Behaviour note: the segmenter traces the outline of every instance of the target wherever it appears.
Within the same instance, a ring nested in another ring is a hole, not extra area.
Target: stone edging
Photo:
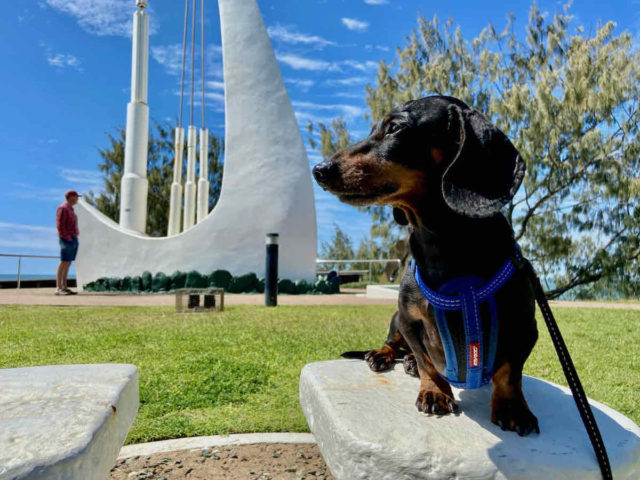
[[[194,437],[168,440],[138,444],[123,446],[117,458],[122,459],[138,456],[147,456],[152,454],[194,449],[209,447],[216,447],[232,445],[240,445],[262,443],[316,443],[314,436],[310,433],[288,433],[257,433],[208,436]]]

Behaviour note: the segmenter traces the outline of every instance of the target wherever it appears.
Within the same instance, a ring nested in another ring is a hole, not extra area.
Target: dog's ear
[[[409,224],[408,220],[403,210],[399,209],[401,208],[394,207],[393,210],[393,217],[396,222],[400,225],[405,226]]]
[[[471,217],[488,217],[494,215],[513,198],[521,183],[525,173],[526,165],[519,153],[507,137],[479,112],[472,109],[462,111],[457,105],[448,106],[449,121],[449,129],[457,145],[454,156],[442,177],[442,193],[447,204],[456,212]]]

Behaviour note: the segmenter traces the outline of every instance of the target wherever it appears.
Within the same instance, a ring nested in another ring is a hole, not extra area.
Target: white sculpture
[[[82,285],[101,277],[119,277],[139,275],[144,271],[172,273],[176,270],[188,271],[194,269],[205,274],[217,269],[227,269],[235,276],[254,271],[259,276],[264,275],[265,263],[264,237],[266,233],[275,232],[280,234],[279,274],[280,278],[315,280],[316,266],[316,222],[313,192],[308,162],[296,119],[275,58],[256,0],[219,0],[225,87],[225,116],[226,126],[224,174],[220,199],[210,214],[186,232],[170,237],[152,238],[122,228],[85,202],[80,202],[77,209],[80,231],[80,245],[76,265],[77,284]]]
[[[126,136],[124,166],[124,174],[121,181],[120,210],[120,224],[122,228],[141,233],[145,233],[147,206],[147,195],[148,191],[147,168],[149,109],[147,104],[148,54],[148,41],[149,19],[145,11],[146,1],[138,0],[137,5],[140,9],[134,13],[132,44],[131,100],[127,106]]]

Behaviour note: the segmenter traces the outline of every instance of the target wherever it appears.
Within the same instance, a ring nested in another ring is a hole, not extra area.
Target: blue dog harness
[[[523,260],[516,244],[516,253],[512,258],[508,258],[496,275],[485,284],[482,278],[475,276],[465,276],[454,279],[441,286],[437,292],[429,288],[423,280],[414,259],[411,262],[411,268],[415,279],[424,297],[434,308],[437,328],[443,345],[446,363],[444,379],[457,388],[470,389],[477,388],[489,382],[493,374],[497,344],[498,326],[497,310],[494,295],[512,276]]]

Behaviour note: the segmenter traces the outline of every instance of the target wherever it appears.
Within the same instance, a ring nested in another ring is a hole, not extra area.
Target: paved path
[[[34,289],[0,289],[0,305],[6,304],[25,305],[63,305],[86,306],[175,306],[175,294],[122,294],[89,292],[71,296],[55,296],[55,288],[36,288]],[[397,305],[397,299],[373,299],[360,295],[361,291],[349,290],[344,293],[333,295],[279,295],[278,300],[278,305]],[[231,294],[225,293],[225,305],[264,305],[264,294]]]

